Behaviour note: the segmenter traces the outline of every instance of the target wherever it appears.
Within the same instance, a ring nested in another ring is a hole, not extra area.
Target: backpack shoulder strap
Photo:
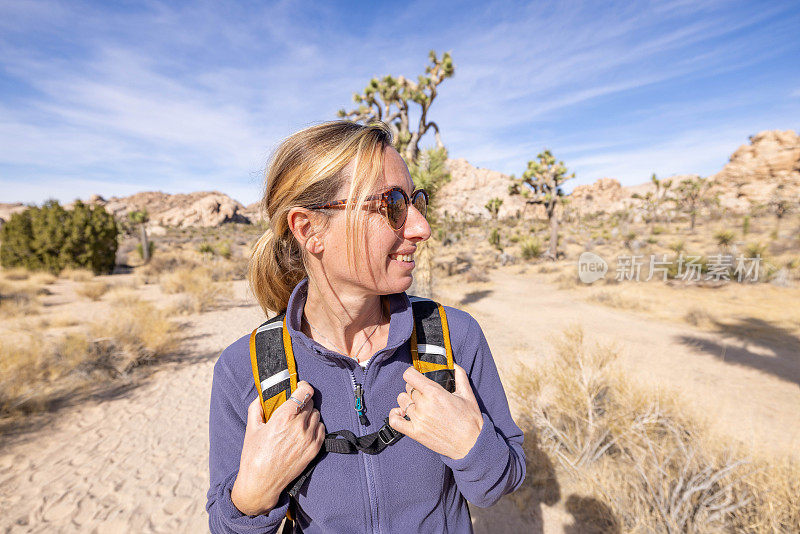
[[[287,401],[297,386],[297,371],[290,337],[285,322],[285,313],[281,313],[263,323],[251,333],[249,342],[251,363],[255,382],[266,421],[283,402]],[[296,504],[295,499],[299,486],[308,475],[299,477],[289,486],[290,502],[286,515],[283,532],[292,532],[295,513]]]
[[[285,314],[282,313],[265,322],[253,331],[250,336],[250,355],[254,379],[263,409],[265,421],[269,419],[272,414],[283,402],[287,401],[297,386],[297,372],[290,337],[285,325]]]
[[[442,305],[432,300],[418,297],[410,296],[414,320],[411,339],[411,354],[414,367],[425,376],[438,383],[448,391],[452,393],[455,389],[454,362],[446,313]]]

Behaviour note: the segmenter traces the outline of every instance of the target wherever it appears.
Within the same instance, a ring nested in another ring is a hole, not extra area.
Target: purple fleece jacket
[[[483,416],[483,426],[475,444],[465,457],[455,460],[435,452],[406,436],[377,455],[326,453],[299,492],[296,528],[305,533],[473,532],[467,502],[486,508],[520,486],[525,476],[525,458],[522,448],[523,434],[510,415],[507,399],[489,348],[480,326],[469,313],[445,306],[455,362],[466,370]],[[287,321],[297,366],[298,380],[307,380],[315,390],[313,402],[327,431],[347,429],[360,436],[379,430],[406,384],[401,375],[411,364],[409,339],[412,331],[412,309],[406,293],[390,295],[390,324],[387,346],[373,355],[364,369],[350,358],[323,347],[300,331],[301,318],[307,292],[307,279],[296,285],[287,307]],[[211,533],[276,533],[290,503],[287,492],[283,491],[276,506],[266,514],[251,516],[243,514],[233,505],[230,493],[238,471],[249,405],[257,395],[249,354],[249,333],[225,348],[215,365],[210,403],[210,485],[206,505]],[[353,378],[363,386],[368,427],[361,425],[354,409]]]

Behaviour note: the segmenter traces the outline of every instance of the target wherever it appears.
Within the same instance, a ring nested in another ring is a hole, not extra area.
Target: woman
[[[324,454],[300,489],[294,512],[298,528],[305,532],[472,532],[467,500],[484,508],[521,485],[525,475],[522,432],[512,419],[500,379],[484,335],[476,321],[468,313],[445,306],[453,353],[456,387],[452,393],[413,368],[409,346],[412,329],[412,309],[405,291],[411,286],[415,250],[432,232],[425,218],[427,195],[415,191],[407,166],[392,144],[391,132],[383,122],[363,126],[347,121],[334,121],[309,127],[287,138],[276,151],[268,169],[262,206],[270,225],[252,251],[248,280],[264,311],[284,311],[299,380],[292,397],[277,408],[266,423],[251,369],[248,334],[224,349],[214,368],[210,420],[210,484],[207,506],[213,533],[277,532],[290,504],[287,486],[317,457],[327,432],[348,428],[357,436],[377,431],[388,413],[390,426],[406,436],[377,454]],[[355,386],[359,387],[369,418],[358,416],[353,404]]]

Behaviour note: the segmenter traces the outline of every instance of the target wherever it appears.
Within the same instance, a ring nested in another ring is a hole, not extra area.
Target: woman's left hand
[[[406,391],[399,394],[397,398],[398,406],[390,411],[389,420],[391,427],[411,438],[433,451],[454,459],[463,458],[475,444],[483,426],[483,417],[471,387],[467,373],[458,365],[454,363],[455,390],[452,394],[411,366],[402,374],[406,384]],[[403,414],[407,414],[410,420],[404,419]]]

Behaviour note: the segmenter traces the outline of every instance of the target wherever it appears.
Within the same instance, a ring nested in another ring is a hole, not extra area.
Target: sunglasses
[[[402,188],[396,186],[382,193],[366,197],[366,201],[380,201],[377,210],[385,216],[389,224],[393,229],[398,230],[402,228],[406,221],[410,203],[426,218],[429,198],[427,192],[423,189],[415,189],[409,197]],[[308,207],[308,209],[331,209],[344,208],[349,202],[345,199]],[[364,209],[372,210],[376,208],[363,204]]]

